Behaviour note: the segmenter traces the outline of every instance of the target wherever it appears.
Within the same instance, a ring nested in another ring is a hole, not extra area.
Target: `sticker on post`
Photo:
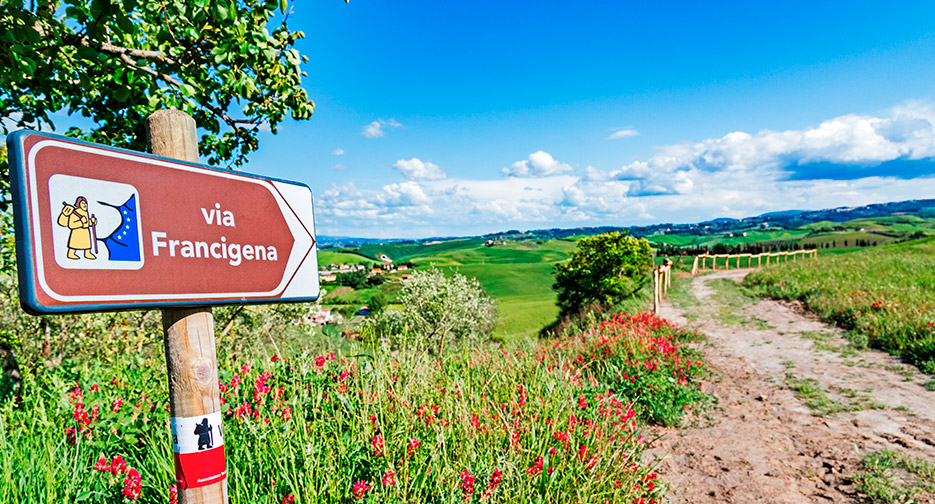
[[[174,417],[170,419],[178,489],[196,488],[220,482],[226,478],[226,466],[223,443],[222,415],[220,411],[206,415],[190,417]]]

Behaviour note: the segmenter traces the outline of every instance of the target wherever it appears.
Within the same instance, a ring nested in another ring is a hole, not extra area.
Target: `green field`
[[[826,320],[849,330],[855,342],[899,354],[929,373],[935,373],[935,237],[921,240],[875,247],[844,254],[821,255],[815,260],[790,263],[757,271],[747,277],[746,284],[759,293],[781,299],[797,299],[805,302],[809,309]]]
[[[297,345],[279,333],[275,345],[253,354],[221,344],[218,369],[229,497],[234,503],[432,503],[445,504],[533,502],[661,502],[668,485],[658,479],[645,441],[651,434],[645,424],[678,425],[688,410],[708,402],[696,383],[704,368],[681,342],[698,338],[648,314],[618,317],[591,329],[597,338],[570,337],[542,342],[529,338],[501,345],[462,346],[442,357],[413,349],[391,353],[342,338],[315,337],[308,345]],[[163,504],[177,502],[171,438],[165,363],[157,348],[149,357],[140,352],[107,359],[75,359],[26,375],[22,399],[0,388],[0,503]],[[572,430],[574,443],[555,437],[558,425]]]
[[[739,231],[732,236],[725,234],[695,235],[654,235],[646,238],[654,245],[709,247],[719,244],[729,245],[750,244],[758,242],[784,240],[795,240],[807,236],[810,231],[802,229],[787,230],[783,229],[775,230],[751,230]],[[741,235],[746,232],[746,236]]]
[[[511,242],[487,248],[482,240],[456,240],[447,242],[424,245],[405,244],[369,245],[354,250],[373,259],[383,253],[397,262],[411,261],[419,268],[434,267],[476,278],[490,296],[497,300],[501,320],[493,333],[500,338],[536,334],[538,330],[555,319],[558,309],[555,303],[556,295],[551,286],[554,279],[553,265],[566,259],[575,248],[575,243],[569,240],[525,241]],[[341,295],[336,302],[365,304],[376,288]],[[393,286],[392,282],[379,287],[385,291]]]
[[[886,243],[895,240],[894,237],[876,233],[856,231],[845,232],[825,233],[811,235],[801,240],[799,244],[803,246],[812,245],[816,246],[820,249],[829,248],[844,248],[856,246],[858,240],[875,245]]]
[[[329,249],[327,250],[318,250],[318,257],[319,267],[322,268],[326,267],[331,264],[361,264],[368,261],[368,259],[360,255],[351,253],[339,252]],[[369,262],[379,262],[375,259],[370,259]]]

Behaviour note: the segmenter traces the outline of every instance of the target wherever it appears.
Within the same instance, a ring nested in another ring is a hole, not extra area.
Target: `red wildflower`
[[[526,469],[526,473],[531,476],[535,476],[540,474],[542,472],[543,466],[544,461],[542,456],[538,456],[535,461],[533,466],[531,466]]]
[[[499,484],[502,479],[502,471],[499,469],[495,469],[492,475],[491,474],[487,489],[490,491],[496,490]]]
[[[418,439],[414,437],[409,440],[407,448],[407,456],[411,456],[417,449],[420,443],[419,439]]]
[[[464,493],[465,500],[469,500],[473,494],[474,490],[474,483],[476,478],[473,476],[471,476],[468,470],[463,470],[465,471],[460,472],[461,482],[459,485],[462,489]]]
[[[370,485],[363,480],[359,480],[353,484],[352,489],[352,494],[355,499],[361,499],[370,487]]]
[[[382,478],[382,482],[383,486],[393,486],[396,484],[395,475],[394,471],[387,469]]]
[[[92,469],[96,471],[110,471],[110,462],[106,458],[102,452],[98,460],[95,464]]]
[[[373,449],[374,456],[384,456],[384,441],[383,437],[378,434],[373,436],[371,441],[371,445]]]
[[[126,476],[123,481],[124,488],[121,494],[133,502],[140,497],[142,488],[141,477],[136,469],[132,467],[127,469]]]
[[[314,359],[315,361],[316,367],[320,368],[324,366],[326,359],[324,356],[318,356]]]
[[[281,504],[294,504],[295,500],[295,496],[290,493],[291,494],[284,495],[282,499]]]
[[[113,461],[112,461],[110,469],[113,475],[118,475],[122,474],[126,472],[128,467],[125,460],[119,455],[114,457]]]
[[[178,504],[178,494],[176,485],[170,485],[169,488],[169,504]]]
[[[74,388],[68,395],[70,402],[77,402],[83,397],[83,393],[79,385]]]
[[[124,401],[122,398],[117,398],[112,404],[112,412],[117,413],[122,405],[123,405]]]

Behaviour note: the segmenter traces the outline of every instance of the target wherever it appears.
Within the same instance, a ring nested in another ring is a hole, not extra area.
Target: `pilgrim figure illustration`
[[[196,424],[194,434],[198,435],[198,450],[200,451],[205,449],[209,449],[213,447],[213,426],[209,425],[207,418],[204,418],[201,423]]]
[[[137,270],[142,268],[144,261],[139,191],[132,185],[119,182],[100,180],[61,174],[55,174],[49,178],[49,197],[52,234],[51,239],[54,259],[58,266],[67,269],[116,270]]]
[[[78,196],[73,206],[63,201],[63,207],[58,218],[58,225],[68,228],[69,232],[67,258],[74,260],[79,260],[78,251],[83,251],[83,258],[90,260],[96,259],[96,255],[92,254],[91,249],[94,248],[94,252],[97,253],[97,243],[96,228],[97,220],[94,214],[89,214],[87,199],[83,196]]]

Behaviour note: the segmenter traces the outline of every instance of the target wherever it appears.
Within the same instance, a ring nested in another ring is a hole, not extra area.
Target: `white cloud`
[[[332,150],[332,155],[335,156],[342,156],[346,153],[345,152],[342,148],[338,148],[333,151]]]
[[[402,124],[391,118],[387,120],[383,119],[378,119],[363,127],[362,135],[368,138],[379,138],[386,135],[386,129],[391,128],[397,128],[402,127]]]
[[[347,170],[347,167],[345,165],[338,163],[332,166],[332,170],[337,171],[343,171]]]
[[[625,129],[618,129],[616,130],[606,138],[611,140],[618,139],[626,138],[641,135],[637,130],[630,128]]]
[[[718,217],[743,217],[784,209],[814,209],[923,198],[935,192],[935,114],[935,107],[911,102],[880,115],[851,114],[829,119],[811,127],[788,131],[733,132],[721,137],[660,147],[653,155],[609,170],[587,165],[580,175],[571,173],[572,167],[539,150],[501,171],[508,177],[473,180],[446,177],[441,168],[417,158],[397,161],[393,166],[409,179],[405,182],[360,189],[351,184],[330,189],[315,200],[323,234],[399,237],[453,236],[477,234],[498,230],[607,225],[635,225],[665,222],[697,222]]]
[[[760,184],[793,178],[802,179],[842,178],[841,172],[852,172],[846,178],[858,178],[875,174],[866,167],[893,160],[920,160],[935,156],[935,109],[927,105],[915,103],[896,108],[886,117],[851,114],[827,120],[814,127],[800,130],[774,131],[764,130],[754,134],[739,131],[717,138],[662,147],[659,152],[645,161],[634,161],[609,174],[612,179],[636,181],[628,193],[633,196],[668,194],[688,194],[701,178],[718,177],[722,183],[728,183],[740,173],[756,173]]]
[[[571,166],[567,164],[558,162],[549,153],[539,150],[529,155],[528,159],[515,162],[508,168],[503,168],[501,171],[504,175],[512,177],[525,177],[529,176],[542,177],[557,175],[573,170]]]
[[[406,182],[386,185],[382,187],[382,192],[377,195],[377,201],[384,205],[396,207],[408,207],[426,205],[430,204],[432,201],[425,193],[421,187],[415,181],[408,181]]]
[[[424,162],[417,158],[413,158],[409,160],[398,160],[393,166],[410,180],[438,180],[443,179],[447,176],[438,166],[430,162]]]

